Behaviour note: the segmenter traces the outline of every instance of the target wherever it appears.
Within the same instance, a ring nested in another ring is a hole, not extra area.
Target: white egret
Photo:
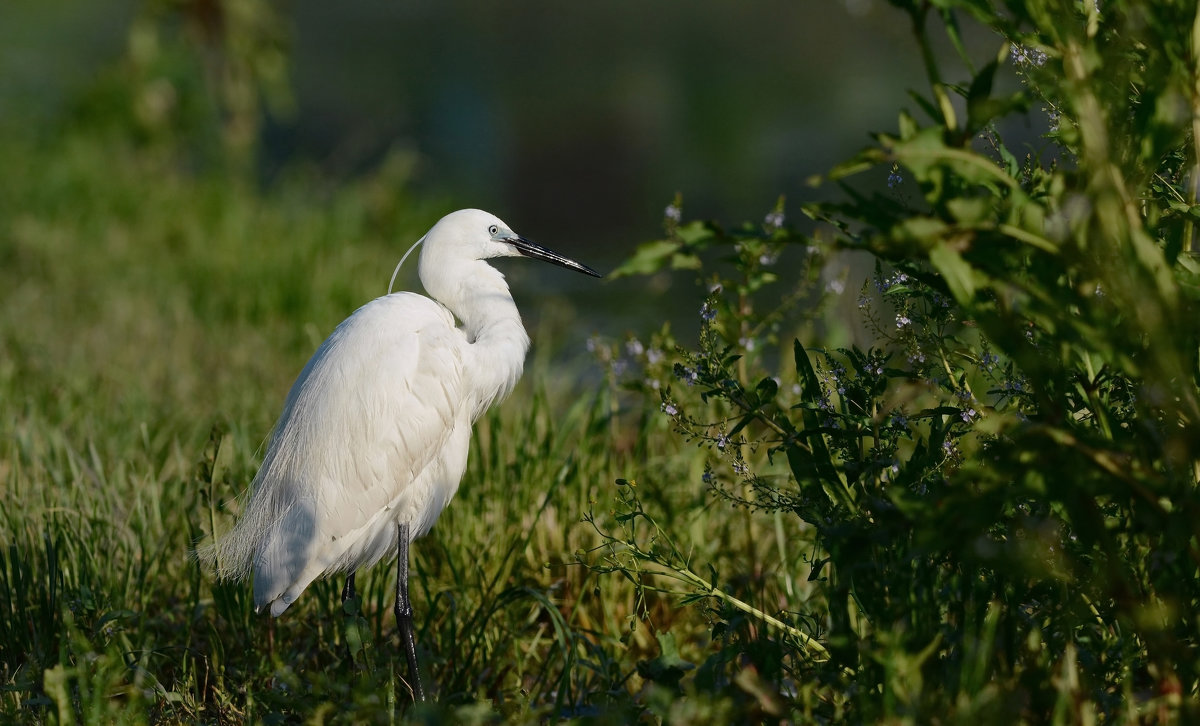
[[[385,295],[363,306],[339,325],[314,354],[290,390],[241,517],[230,532],[199,553],[224,580],[253,576],[255,610],[268,609],[274,617],[284,612],[316,578],[348,572],[343,600],[354,596],[354,572],[395,554],[398,560],[396,615],[417,700],[423,700],[407,586],[410,541],[427,533],[455,493],[466,467],[472,423],[492,404],[507,396],[519,378],[530,342],[503,275],[484,260],[497,257],[526,256],[598,277],[599,273],[517,235],[497,217],[479,210],[460,210],[444,217],[424,235],[418,274],[430,298],[406,292]]]

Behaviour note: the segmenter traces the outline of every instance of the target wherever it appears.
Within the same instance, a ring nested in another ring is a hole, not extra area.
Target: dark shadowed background
[[[332,176],[369,170],[389,154],[410,166],[413,186],[446,197],[449,205],[491,208],[520,228],[573,252],[587,242],[591,257],[614,261],[653,230],[675,191],[683,194],[688,216],[741,220],[762,218],[781,192],[798,201],[812,196],[803,181],[865,143],[868,131],[894,128],[894,110],[922,77],[903,16],[881,2],[870,0],[730,3],[703,1],[577,3],[521,2],[494,4],[357,0],[335,3],[296,0],[281,7],[292,97],[274,105],[263,128],[259,162],[265,178],[293,163],[311,163]],[[130,45],[130,20],[155,3],[53,1],[6,3],[0,14],[0,110],[31,115],[53,113],[95,82],[96,72],[119,62]]]

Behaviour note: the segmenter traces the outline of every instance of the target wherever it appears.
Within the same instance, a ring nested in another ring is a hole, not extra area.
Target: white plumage
[[[463,210],[444,217],[424,236],[418,275],[432,299],[410,293],[391,294],[368,303],[342,322],[318,349],[292,386],[242,515],[233,530],[199,554],[224,578],[241,578],[253,573],[255,607],[279,616],[316,578],[340,572],[352,573],[398,552],[398,524],[407,524],[410,540],[427,533],[456,491],[467,463],[471,425],[490,405],[507,395],[520,377],[529,341],[503,275],[484,261],[491,257],[525,255],[597,276],[594,271],[513,234],[496,216],[477,210]]]

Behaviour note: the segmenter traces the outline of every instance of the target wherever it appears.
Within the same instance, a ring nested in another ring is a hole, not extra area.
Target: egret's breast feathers
[[[320,359],[306,381],[302,376],[293,419],[311,423],[298,437],[300,445],[291,464],[312,476],[304,483],[317,504],[316,518],[320,534],[336,538],[356,529],[402,494],[404,490],[432,461],[454,428],[463,384],[462,347],[466,345],[464,335],[454,327],[452,318],[442,307],[425,298],[407,293],[381,298],[359,310],[336,330],[314,359]]]
[[[404,490],[434,459],[453,430],[462,401],[464,337],[445,308],[422,296],[399,292],[370,302],[340,324],[313,356],[292,387],[254,483],[247,507],[236,527],[221,540],[209,558],[220,563],[224,575],[239,578],[255,567],[257,580],[286,581],[306,565],[350,543],[332,544],[366,525],[375,516],[402,498]]]

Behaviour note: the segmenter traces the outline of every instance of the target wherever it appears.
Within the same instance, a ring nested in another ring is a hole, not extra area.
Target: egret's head
[[[427,265],[449,266],[470,260],[480,260],[500,257],[523,256],[546,261],[562,267],[597,277],[601,275],[588,267],[552,251],[516,234],[498,217],[482,210],[468,209],[457,211],[447,215],[434,225],[424,239],[424,247],[421,254],[422,278]]]

